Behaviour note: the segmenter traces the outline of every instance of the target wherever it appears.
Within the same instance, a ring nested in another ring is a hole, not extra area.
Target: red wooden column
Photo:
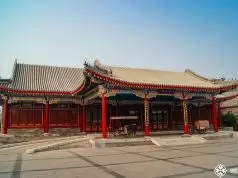
[[[45,108],[44,119],[44,134],[48,134],[49,130],[49,102],[50,101],[46,100]]]
[[[116,116],[119,116],[119,102],[117,100],[116,105]],[[115,126],[117,130],[120,126],[119,121],[120,120],[115,120]]]
[[[216,103],[216,102],[214,98],[213,97],[212,104],[212,118],[213,124],[214,132],[218,132],[217,117],[217,111],[215,110],[217,110],[216,106],[217,108]]]
[[[188,135],[189,134],[188,129],[188,115],[187,102],[184,96],[183,99],[183,113],[184,127],[184,135]]]
[[[4,100],[4,104],[2,108],[3,112],[2,110],[3,115],[2,118],[3,116],[2,121],[2,134],[7,134],[8,125],[7,120],[8,106],[8,98]]]
[[[82,132],[86,132],[86,115],[85,110],[85,106],[83,103],[82,108],[82,117],[81,122],[82,120],[81,127]]]
[[[221,104],[222,103],[218,102],[218,115],[217,113],[219,122],[219,127],[222,128],[222,119],[221,108]]]
[[[101,96],[101,98],[102,102],[101,100],[102,106],[102,138],[107,138],[107,123],[106,108],[106,98],[104,93],[102,91]]]
[[[145,117],[144,115],[145,119],[144,134],[145,136],[149,136],[150,135],[149,122],[149,101],[147,97],[148,96],[145,96],[144,101],[144,111]]]
[[[80,133],[82,128],[81,125],[82,125],[81,122],[81,117],[82,119],[81,114],[81,108],[79,103],[77,106],[77,118],[79,126],[80,131]]]

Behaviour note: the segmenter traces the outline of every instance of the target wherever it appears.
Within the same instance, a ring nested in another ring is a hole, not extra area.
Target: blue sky
[[[85,59],[92,60],[99,58],[102,63],[111,65],[158,69],[162,70],[183,71],[188,68],[205,76],[217,77],[238,78],[238,0],[232,0],[151,0],[145,1],[137,0],[65,0],[41,0],[37,1],[25,0],[0,0],[0,75],[5,78],[10,77],[15,57],[21,63],[26,63],[52,65],[74,67],[81,67]]]

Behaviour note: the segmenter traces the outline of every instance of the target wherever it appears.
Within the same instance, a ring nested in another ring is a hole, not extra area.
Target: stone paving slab
[[[193,166],[198,166],[207,169],[214,169],[218,164],[222,164],[226,166],[233,166],[238,167],[238,158],[226,157],[227,156],[213,155],[200,155],[198,156],[188,157],[182,158],[178,158],[172,159],[172,161],[178,163],[189,164]]]
[[[51,170],[49,171],[41,171],[25,172],[17,173],[16,172],[15,177],[22,178],[57,178],[55,172],[57,171]],[[68,178],[69,178],[70,174],[70,173],[71,172],[67,171],[68,176],[69,174]],[[8,178],[7,176],[6,178]],[[11,178],[10,176],[9,178]]]
[[[113,155],[103,156],[105,157],[99,156],[89,157],[88,159],[91,161],[95,162],[96,164],[103,165],[114,164],[129,163],[127,164],[131,163],[144,161],[155,160],[152,158],[146,158],[142,156],[138,155],[130,154],[125,154],[121,155]]]
[[[190,152],[179,150],[167,150],[165,151],[166,150],[159,152],[147,152],[149,153],[144,152],[143,155],[157,157],[155,158],[164,159],[168,159],[180,157],[186,157],[202,155],[202,153],[196,153]]]
[[[0,178],[12,178],[12,174],[10,173],[2,173],[4,174],[0,174]]]
[[[207,172],[203,173],[195,173],[191,175],[179,176],[176,177],[183,178],[192,178],[190,177],[195,178],[219,178],[212,172]],[[224,178],[234,178],[238,176],[235,175],[225,175]],[[174,178],[176,178],[175,176]]]
[[[12,161],[10,162],[0,162],[0,166],[1,170],[0,168],[0,173],[3,172],[11,172],[14,166],[15,162],[16,161]]]
[[[72,152],[76,153],[80,155],[83,155],[85,157],[100,156],[116,155],[120,155],[125,153],[123,152],[122,151],[110,148],[102,148],[94,149],[92,148],[88,149],[82,148],[78,148],[80,149],[69,149],[69,151],[74,151]]]
[[[199,149],[195,147],[191,148],[187,148],[188,151],[192,151],[206,153],[215,153],[224,152],[228,152],[234,150],[234,146],[233,144],[231,145],[221,145],[211,146],[213,145],[206,147],[200,147]]]
[[[174,175],[176,172],[176,174],[187,173],[191,173],[197,171],[203,171],[200,169],[192,168],[162,161],[152,161],[148,162],[144,162],[142,167],[142,163],[135,163],[128,165],[126,164],[122,165],[106,166],[112,170],[118,172],[124,176],[124,177],[131,178],[160,177]],[[172,169],[173,171],[173,172],[171,171]]]
[[[0,163],[4,162],[2,163],[9,161],[15,161],[17,156],[16,154],[12,154],[8,155],[9,154],[1,155],[0,153]]]
[[[21,171],[31,171],[36,170],[34,171],[41,170],[47,170],[51,169],[54,170],[59,170],[69,168],[78,168],[88,166],[90,166],[90,164],[84,161],[74,157],[75,158],[59,159],[55,159],[39,160],[23,161],[21,167]],[[57,165],[56,163],[57,161]]]
[[[238,158],[238,148],[237,151],[232,152],[228,152],[220,153],[220,155],[229,156],[233,156]]]
[[[233,132],[227,131],[220,131],[220,132],[209,134],[205,134],[201,135],[201,137],[206,139],[209,140],[223,139],[228,138],[232,138],[233,136]]]
[[[109,174],[103,170],[99,168],[95,167],[91,168],[86,168],[76,169],[72,169],[72,172],[75,176],[76,174],[78,178],[87,178],[85,177],[90,178],[115,178],[115,176],[114,176],[110,174]],[[66,177],[61,177],[64,178]]]
[[[238,140],[227,141],[226,145],[222,145],[220,140],[216,142],[214,141],[197,146],[191,145],[180,147],[158,147],[154,145],[135,146],[131,146],[115,148],[78,148],[53,151],[41,152],[31,155],[23,153],[26,147],[20,148],[12,148],[8,150],[0,150],[0,178],[14,177],[18,178],[57,177],[71,178],[78,177],[89,178],[93,177],[98,178],[109,178],[113,177],[122,178],[153,178],[157,177],[161,178],[194,177],[201,177],[208,178],[216,177],[213,172],[213,169],[220,163],[226,165],[224,166],[238,167],[238,158],[234,157],[237,153],[238,149]],[[232,148],[231,152],[225,152],[231,155],[225,156],[222,150],[226,150]],[[233,177],[228,175],[225,177]]]
[[[135,153],[142,152],[151,152],[158,151],[169,150],[166,148],[159,147],[155,145],[143,145],[139,147],[141,149],[137,149],[137,147],[125,146],[126,147],[114,148],[114,149],[123,151]]]
[[[56,150],[55,152],[54,150],[52,155],[52,151],[46,152],[41,152],[34,154],[25,154],[25,152],[22,156],[23,161],[26,160],[40,160],[38,159],[42,160],[55,159],[59,160],[57,159],[63,159],[72,158],[73,156],[69,152],[63,151],[64,152],[60,151]]]

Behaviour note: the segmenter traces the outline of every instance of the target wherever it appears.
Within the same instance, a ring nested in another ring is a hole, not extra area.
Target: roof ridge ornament
[[[10,78],[10,82],[12,82],[15,76],[16,70],[18,63],[17,62],[17,58],[15,58],[13,67],[12,72],[12,74]]]
[[[97,57],[96,60],[94,62],[94,67],[98,70],[108,75],[112,75],[112,71],[111,68],[107,68],[103,65],[101,63]]]

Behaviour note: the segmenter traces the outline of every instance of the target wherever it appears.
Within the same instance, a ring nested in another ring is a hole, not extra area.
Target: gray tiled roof
[[[228,91],[222,93],[216,96],[217,99],[224,99],[233,97],[238,96],[238,88],[235,88],[235,89]],[[231,80],[229,81],[221,81],[218,83],[225,86],[233,84],[238,84],[238,81],[236,80]],[[228,100],[227,103],[229,102]]]
[[[132,83],[140,84],[161,85],[173,86],[190,87],[212,88],[220,87],[223,85],[217,84],[216,84],[208,79],[191,71],[192,70],[185,70],[185,72],[181,72],[163,71],[159,70],[143,69],[138,68],[120,67],[104,65],[102,65],[97,59],[94,63],[94,68],[98,67],[104,69],[108,71],[111,71],[110,77],[116,80]],[[88,64],[91,66],[93,65]]]
[[[62,67],[50,66],[39,65],[21,64],[16,64],[13,74],[11,82],[8,85],[3,83],[0,83],[0,87],[4,88],[5,87],[9,88],[7,89],[26,91],[34,91],[55,92],[71,92],[76,90],[83,84],[84,80],[84,78],[83,69],[75,68]]]
[[[209,88],[210,87],[214,87],[219,86],[221,85],[216,85],[209,81],[194,75],[186,71],[187,72],[182,72],[162,71],[158,70],[140,69],[133,68],[117,67],[111,67],[112,71],[112,74],[113,78],[125,81],[136,83],[142,83],[164,85],[171,85],[186,86],[205,87]]]
[[[232,98],[232,99],[221,102],[221,107],[237,107],[238,105],[238,98],[236,97],[237,98]]]

